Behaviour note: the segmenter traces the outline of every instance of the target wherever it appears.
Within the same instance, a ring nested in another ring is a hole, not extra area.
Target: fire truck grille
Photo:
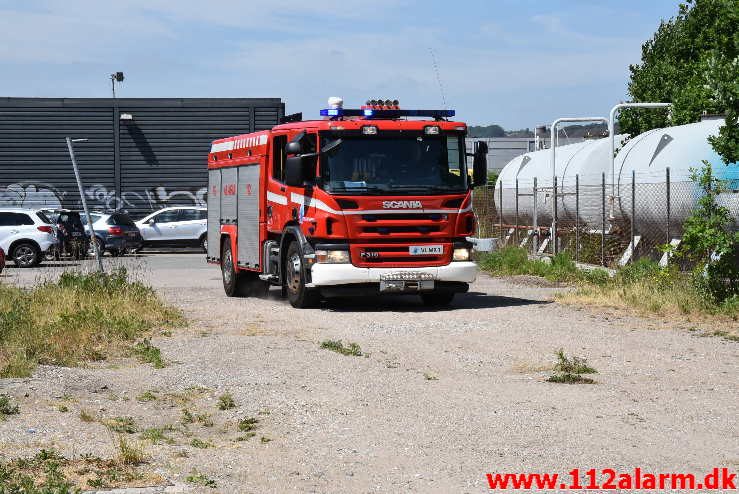
[[[421,220],[434,221],[441,221],[446,216],[439,213],[412,213],[390,214],[384,214],[380,213],[378,214],[366,214],[362,215],[362,219],[367,222],[382,221],[417,221]],[[450,211],[450,213],[454,213],[457,211]]]
[[[416,225],[412,226],[381,226],[363,227],[362,231],[365,233],[383,234],[402,233],[413,233],[426,234],[440,231],[440,227],[436,225]]]
[[[411,255],[409,242],[402,244],[376,244],[352,245],[350,249],[352,262],[355,266],[362,267],[388,267],[437,266],[448,264],[451,259],[451,244],[443,243],[443,253],[439,255]],[[410,244],[415,244],[419,241],[415,240]]]

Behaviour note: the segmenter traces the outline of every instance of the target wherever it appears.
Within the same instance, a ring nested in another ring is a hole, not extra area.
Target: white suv
[[[37,265],[42,261],[44,254],[56,246],[57,240],[53,226],[43,212],[29,209],[15,208],[0,208],[0,248],[6,252],[9,259],[12,259],[17,267],[32,267]]]
[[[136,224],[143,238],[143,247],[170,247],[197,246],[205,251],[207,247],[207,209],[202,207],[168,207],[155,212],[137,221]]]

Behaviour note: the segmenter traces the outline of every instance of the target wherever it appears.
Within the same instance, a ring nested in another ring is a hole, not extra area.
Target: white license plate
[[[415,246],[409,246],[409,255],[439,255],[443,254],[443,245],[417,245]]]

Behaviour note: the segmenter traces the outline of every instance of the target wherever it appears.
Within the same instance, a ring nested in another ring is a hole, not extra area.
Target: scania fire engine
[[[472,173],[467,171],[465,141],[466,123],[451,121],[454,110],[400,110],[397,101],[371,100],[357,109],[344,109],[340,99],[332,97],[320,120],[303,121],[301,114],[290,115],[272,129],[215,140],[208,157],[209,180],[207,260],[221,266],[224,289],[228,296],[254,296],[265,293],[270,285],[279,286],[295,308],[315,305],[323,297],[380,294],[419,294],[426,305],[448,305],[456,293],[465,292],[479,270],[471,258],[472,244],[467,240],[475,231],[471,192],[473,186],[486,183],[486,143],[475,142]]]

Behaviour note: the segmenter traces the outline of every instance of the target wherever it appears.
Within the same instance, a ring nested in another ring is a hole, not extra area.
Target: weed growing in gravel
[[[248,440],[255,436],[257,434],[254,432],[247,432],[247,433],[236,437],[235,441],[239,442]]]
[[[0,284],[0,325],[2,336],[0,343],[0,377],[28,377],[38,363],[72,366],[84,361],[105,359],[108,355],[122,355],[136,338],[157,327],[173,326],[183,321],[179,311],[165,305],[151,288],[137,281],[129,281],[127,271],[122,268],[106,274],[96,273],[66,272],[55,282],[48,281],[29,291]]]
[[[172,426],[168,425],[163,427],[148,428],[143,431],[140,436],[142,440],[143,439],[151,441],[154,444],[158,444],[161,442],[168,444],[175,444],[175,442],[172,438],[167,435],[167,432],[170,432],[174,430]]]
[[[157,396],[151,391],[147,391],[136,397],[137,401],[142,402],[148,402],[157,400]]]
[[[425,379],[429,381],[438,380],[438,376],[428,372],[424,372],[423,375]]]
[[[582,376],[582,374],[592,374],[598,372],[594,368],[588,365],[586,359],[574,356],[569,358],[564,352],[562,348],[555,353],[558,361],[554,367],[554,374],[547,379],[547,381],[557,383],[579,383],[592,384],[596,381],[590,378]]]
[[[6,463],[0,462],[0,494],[77,494],[92,487],[96,489],[161,485],[164,480],[161,476],[140,470],[136,466],[123,464],[119,459],[104,459],[88,455],[73,459],[68,459],[52,450],[42,450],[32,458],[19,458]]]
[[[137,465],[145,462],[146,456],[142,445],[133,441],[129,441],[123,435],[119,435],[117,440],[118,458],[123,465]]]
[[[113,432],[121,433],[132,434],[137,432],[137,427],[135,422],[132,417],[113,417],[115,418],[103,420],[105,421],[101,422]]]
[[[157,347],[152,345],[149,339],[147,338],[133,346],[132,350],[133,354],[137,356],[140,362],[145,363],[151,363],[154,368],[160,369],[165,367],[165,363],[162,358],[160,349]]]
[[[263,436],[260,438],[260,442],[263,444],[265,444],[272,441],[272,439],[265,436]]]
[[[230,393],[225,393],[218,397],[218,408],[221,410],[225,410],[232,409],[236,407],[235,401]]]
[[[350,343],[349,346],[345,346],[341,340],[324,340],[321,344],[321,348],[330,350],[339,353],[343,355],[352,356],[362,356],[363,354],[360,346],[356,343]]]
[[[92,413],[85,409],[81,409],[79,415],[80,419],[84,422],[88,422],[86,423],[92,422],[96,420],[95,416]]]
[[[215,480],[208,478],[205,474],[194,471],[186,477],[186,482],[196,485],[200,485],[206,487],[212,488],[216,488],[217,484]]]
[[[190,443],[191,446],[196,448],[205,449],[212,447],[213,447],[213,444],[207,441],[204,441],[198,438],[193,438]]]
[[[14,415],[20,413],[20,409],[18,405],[13,403],[10,396],[6,394],[0,394],[0,421],[3,421],[7,415]]]
[[[238,430],[242,432],[249,432],[255,430],[259,421],[257,418],[250,417],[252,418],[246,418],[239,421],[237,425]]]
[[[195,418],[191,412],[187,409],[182,409],[182,415],[180,421],[183,424],[190,424],[195,422]]]
[[[209,414],[205,413],[201,413],[203,414],[199,414],[195,415],[195,420],[204,427],[212,427],[214,424]]]
[[[69,409],[66,405],[62,404],[57,407],[58,412],[65,413],[69,411]]]

